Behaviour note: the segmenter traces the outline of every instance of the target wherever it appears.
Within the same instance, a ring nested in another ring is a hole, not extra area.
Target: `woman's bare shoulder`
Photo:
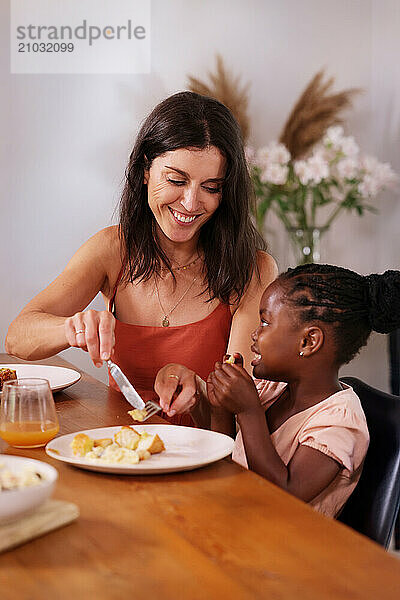
[[[87,250],[93,259],[97,261],[102,265],[102,269],[106,275],[105,288],[113,288],[118,277],[122,264],[121,239],[119,233],[119,227],[115,225],[104,228],[96,233],[86,242],[87,246]],[[107,289],[101,290],[107,293]]]
[[[263,292],[270,283],[276,279],[278,272],[276,261],[271,255],[264,251],[259,250],[257,253],[257,269],[254,269],[252,277],[242,298],[235,304],[233,304],[232,312],[234,313],[239,307],[245,307],[253,303],[257,308],[257,314],[259,300]]]
[[[259,284],[264,288],[268,286],[278,275],[278,269],[277,264],[274,258],[268,253],[264,251],[260,250],[257,253],[257,263],[259,274]]]

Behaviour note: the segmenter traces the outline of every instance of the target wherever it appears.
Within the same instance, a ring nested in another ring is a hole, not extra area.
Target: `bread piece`
[[[141,461],[142,460],[146,460],[150,458],[151,457],[151,453],[149,451],[145,450],[141,450],[137,449],[137,451],[136,451]]]
[[[99,446],[103,448],[105,448],[113,443],[113,440],[110,438],[104,438],[102,439],[95,439],[94,442],[94,447],[98,447]]]
[[[117,444],[122,447],[127,448],[131,450],[135,450],[140,440],[140,436],[134,429],[130,427],[124,426],[118,433],[114,435],[114,439]]]
[[[75,435],[71,444],[71,447],[73,451],[74,455],[85,456],[87,452],[90,452],[93,448],[94,444],[94,440],[90,438],[90,437],[83,433],[78,433],[80,434]]]
[[[227,354],[226,354],[223,359],[223,363],[228,364],[235,364],[235,359],[233,355]]]
[[[17,375],[16,370],[15,370],[8,368],[1,368],[0,371],[0,392],[2,389],[3,385],[6,381],[15,380],[17,379]]]
[[[137,451],[139,452],[143,451],[147,451],[153,454],[159,453],[165,450],[165,446],[164,446],[163,442],[157,434],[152,435],[145,433],[140,436],[140,440],[137,446]]]
[[[147,416],[147,410],[145,409],[133,409],[135,410],[128,411],[128,413],[132,418],[134,420],[140,422],[144,421]]]

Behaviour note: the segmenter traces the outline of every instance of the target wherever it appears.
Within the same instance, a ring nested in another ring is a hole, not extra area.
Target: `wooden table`
[[[400,598],[400,563],[377,545],[341,524],[315,513],[311,508],[255,474],[243,469],[228,459],[191,472],[146,476],[118,476],[85,471],[48,458],[43,449],[19,450],[11,448],[1,441],[0,451],[36,458],[52,464],[60,471],[54,498],[76,502],[82,514],[76,522],[0,556],[0,596],[2,600],[124,599],[225,599],[239,600],[259,598],[298,600]],[[55,396],[62,434],[89,428],[126,424],[128,405],[118,393],[84,373],[81,381]],[[39,363],[73,366],[56,357]],[[0,363],[23,362],[1,354]],[[155,417],[152,422],[162,421]]]

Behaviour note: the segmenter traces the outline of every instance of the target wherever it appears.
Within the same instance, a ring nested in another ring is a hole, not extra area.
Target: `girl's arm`
[[[272,443],[264,411],[261,406],[259,411],[244,412],[238,415],[238,421],[242,434],[245,451],[249,468],[304,501],[309,502],[325,489],[337,475],[341,467],[337,461],[316,449],[306,446],[299,446],[292,459],[286,467]]]
[[[210,376],[210,386],[208,390],[208,394],[211,404],[222,407],[236,414],[240,427],[249,468],[273,483],[305,501],[310,501],[328,486],[338,473],[341,467],[337,461],[317,450],[306,446],[300,446],[287,466],[283,462],[272,443],[264,410],[260,403],[259,397],[253,381],[244,369],[237,365],[221,364],[217,363],[215,370]]]
[[[101,231],[88,240],[75,254],[59,277],[33,299],[27,305],[10,325],[6,340],[6,352],[27,360],[34,360],[49,357],[70,346],[77,346],[89,351],[93,360],[101,364],[100,357],[102,352],[110,354],[113,343],[114,318],[108,311],[91,311],[81,312],[99,292],[109,293],[109,275],[111,262],[119,255],[119,243],[116,228],[112,227]],[[74,332],[84,329],[85,333],[76,336]]]

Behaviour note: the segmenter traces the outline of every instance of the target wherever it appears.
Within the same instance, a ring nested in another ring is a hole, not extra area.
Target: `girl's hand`
[[[222,363],[216,362],[214,372],[210,373],[207,382],[207,392],[210,403],[214,406],[223,408],[234,414],[238,414],[249,412],[260,409],[260,402],[257,390],[252,379],[243,367],[243,362],[240,355],[235,354],[235,364]]]
[[[190,412],[195,406],[199,399],[199,394],[197,380],[195,372],[180,364],[172,363],[166,365],[158,371],[156,378],[154,388],[160,399],[160,405],[164,412],[169,416]]]
[[[66,318],[64,325],[65,335],[70,346],[80,348],[88,352],[93,362],[96,367],[101,367],[104,360],[108,360],[111,356],[115,342],[115,319],[111,312],[107,311],[102,311],[89,310],[76,313],[71,317]]]

